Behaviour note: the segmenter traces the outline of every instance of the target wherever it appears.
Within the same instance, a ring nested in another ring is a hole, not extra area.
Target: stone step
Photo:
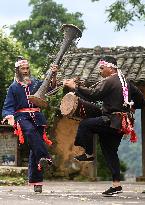
[[[27,176],[28,170],[28,168],[27,167],[23,167],[9,166],[0,166],[0,176],[11,176],[9,177],[23,176],[21,177]]]

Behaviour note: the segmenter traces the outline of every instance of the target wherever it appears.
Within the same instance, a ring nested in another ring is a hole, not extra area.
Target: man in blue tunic
[[[29,183],[34,185],[34,191],[42,193],[42,189],[43,175],[44,165],[49,166],[53,163],[47,149],[45,142],[50,145],[53,143],[47,138],[45,130],[46,124],[46,120],[39,107],[29,101],[28,96],[34,94],[38,89],[43,82],[31,77],[31,75],[28,61],[19,56],[17,63],[16,61],[15,66],[15,78],[14,82],[10,85],[4,104],[2,112],[3,118],[2,124],[7,120],[10,125],[14,126],[15,130],[15,134],[19,135],[19,141],[23,144],[25,139],[26,142],[28,142],[30,149],[28,171]],[[53,73],[50,88],[51,89],[56,86],[56,81],[57,65],[52,65],[51,69]]]

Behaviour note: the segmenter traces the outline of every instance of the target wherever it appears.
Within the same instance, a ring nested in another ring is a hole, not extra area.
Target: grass
[[[4,176],[0,176],[0,186],[8,185],[6,186],[11,185],[15,185],[16,186],[20,185],[24,185],[28,182],[27,181],[25,178],[21,177],[14,177]]]

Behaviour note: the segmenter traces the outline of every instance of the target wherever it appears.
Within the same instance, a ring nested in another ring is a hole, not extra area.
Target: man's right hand
[[[15,121],[14,120],[14,116],[12,115],[8,115],[0,122],[3,124],[6,122],[4,121],[8,121],[8,124],[12,126],[13,126]]]
[[[53,74],[57,74],[58,69],[58,65],[52,64],[51,63],[50,69],[52,70]]]
[[[63,86],[66,87],[64,86],[71,88],[71,89],[75,89],[76,88],[76,84],[74,79],[65,79],[63,82]]]

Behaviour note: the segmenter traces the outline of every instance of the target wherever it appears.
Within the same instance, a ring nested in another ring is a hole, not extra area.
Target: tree
[[[135,21],[145,21],[145,4],[143,1],[145,0],[119,0],[117,1],[116,1],[107,8],[106,11],[108,14],[108,21],[110,22],[114,22],[116,25],[115,30],[119,31],[122,29],[126,29],[128,25],[133,25],[131,24]],[[100,0],[92,0],[92,2],[98,1]]]
[[[38,68],[43,68],[45,64],[46,60],[48,54],[51,55],[55,53],[59,50],[59,45],[63,35],[61,35],[63,34],[59,31],[62,24],[74,24],[83,30],[84,28],[84,24],[82,20],[81,19],[82,14],[78,12],[74,13],[68,13],[66,8],[65,10],[61,4],[57,4],[51,0],[30,0],[30,1],[29,5],[32,6],[32,12],[28,20],[20,21],[18,21],[16,25],[11,26],[12,31],[12,35],[22,42],[22,44],[28,51],[31,58],[32,62],[37,64]]]
[[[0,92],[1,96],[0,101],[0,111],[2,108],[3,102],[6,94],[6,90],[12,80],[13,80],[14,76],[14,64],[18,55],[25,55],[26,53],[22,47],[21,43],[17,42],[16,39],[12,38],[11,36],[7,36],[4,31],[5,30],[0,30],[0,51],[1,49],[0,56],[1,61],[0,64]]]

